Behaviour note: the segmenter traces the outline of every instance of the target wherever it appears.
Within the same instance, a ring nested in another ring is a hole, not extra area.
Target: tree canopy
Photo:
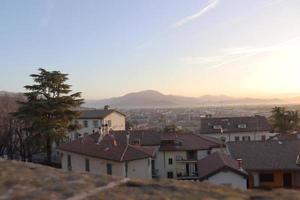
[[[18,110],[15,114],[16,117],[24,122],[27,126],[28,131],[33,135],[39,135],[42,147],[47,153],[47,161],[51,163],[52,145],[54,141],[63,139],[70,130],[76,129],[76,127],[70,122],[80,114],[76,109],[83,103],[80,92],[72,93],[71,85],[67,84],[68,74],[61,73],[60,71],[50,71],[40,68],[39,73],[30,75],[33,79],[34,83],[33,85],[26,85],[25,88],[28,92],[24,93],[27,100],[22,102],[19,102],[20,106]]]
[[[279,132],[282,133],[286,133],[297,130],[299,125],[299,122],[300,120],[298,111],[291,111],[287,110],[283,107],[276,107],[272,109],[272,114],[270,118],[271,122],[272,125],[274,130]]]

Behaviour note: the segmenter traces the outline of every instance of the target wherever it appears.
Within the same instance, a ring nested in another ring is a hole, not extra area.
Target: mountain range
[[[122,108],[151,108],[174,107],[195,107],[200,106],[233,105],[248,105],[271,104],[281,104],[296,103],[300,103],[300,97],[295,97],[286,99],[274,98],[270,99],[250,98],[237,98],[224,95],[206,95],[198,97],[190,97],[174,95],[166,95],[154,90],[147,90],[138,92],[130,93],[123,96],[99,100],[87,100],[85,106],[97,108],[101,108],[105,105],[110,105],[111,107]]]
[[[206,95],[198,97],[191,97],[175,95],[166,95],[154,90],[146,90],[144,91],[136,92],[127,94],[122,96],[104,99],[96,100],[86,100],[83,106],[87,108],[102,108],[106,105],[110,105],[111,107],[118,108],[161,108],[184,107],[214,106],[239,105],[258,105],[262,104],[266,105],[279,104],[300,104],[300,96],[291,97],[287,98],[271,98],[267,99],[261,98],[238,98],[225,95]],[[4,91],[0,91],[0,96],[7,96],[14,97],[22,95],[18,93]]]

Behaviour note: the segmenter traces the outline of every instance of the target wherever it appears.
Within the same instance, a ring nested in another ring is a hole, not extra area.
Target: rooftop
[[[116,110],[112,109],[98,109],[96,110],[85,110],[81,112],[79,117],[77,118],[82,119],[102,119],[109,115],[110,114],[114,112],[116,112],[124,116],[126,115]]]
[[[243,168],[246,170],[300,170],[300,166],[296,164],[297,157],[300,153],[300,140],[287,140],[283,141],[277,140],[269,140],[267,141],[251,141],[235,142],[231,142],[227,143],[228,150],[233,158],[236,159],[240,158],[243,159]]]
[[[223,170],[229,170],[241,175],[242,176],[247,176],[247,174],[244,170],[240,169],[238,165],[236,160],[233,159],[229,156],[223,153],[217,152],[214,153],[198,161],[198,174],[200,179],[205,179]]]
[[[130,161],[135,160],[142,159],[154,156],[155,151],[155,147],[147,147],[131,145],[126,145],[126,143],[121,143],[115,139],[113,135],[109,135],[105,136],[103,140],[98,144],[98,137],[96,140],[95,134],[93,135],[84,137],[69,143],[63,144],[58,147],[58,150],[70,152],[84,155],[97,158],[119,162]]]
[[[241,117],[232,117],[212,118],[208,117],[206,118],[202,118],[201,120],[200,133],[203,134],[222,133],[220,132],[227,133],[247,132],[264,131],[271,131],[271,126],[266,118],[267,117],[255,115],[257,116]]]

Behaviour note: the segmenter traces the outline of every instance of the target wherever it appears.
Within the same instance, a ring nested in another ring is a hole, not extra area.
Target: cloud
[[[291,49],[300,45],[300,37],[298,36],[282,42],[274,44],[274,45],[255,47],[240,47],[225,49],[221,55],[204,57],[200,56],[185,57],[179,58],[179,61],[185,65],[195,65],[204,66],[209,69],[217,69],[246,59],[253,56],[270,53],[281,51],[288,51]]]
[[[176,22],[173,26],[174,28],[178,28],[184,25],[189,22],[194,20],[200,17],[209,11],[217,6],[219,2],[219,0],[212,0],[208,1],[207,5],[198,12],[192,15],[186,17]]]

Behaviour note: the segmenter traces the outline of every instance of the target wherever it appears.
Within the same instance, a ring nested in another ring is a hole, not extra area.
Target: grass
[[[85,192],[98,187],[103,186],[117,178],[105,176],[94,175],[83,173],[67,172],[57,169],[40,165],[33,164],[14,161],[1,161],[0,163],[0,200],[5,199],[40,199],[38,200],[47,199],[64,199],[75,195],[81,192]]]
[[[39,165],[32,164],[13,161],[0,161],[0,200],[18,199],[43,200],[48,200],[65,199],[90,191],[94,189],[108,184],[109,182],[118,180],[120,179],[106,176],[93,175],[85,173],[65,172],[61,170]],[[161,181],[149,180],[133,180],[109,190],[103,191],[86,199],[91,200],[150,200],[154,199],[161,200],[216,200],[220,199],[225,200],[292,200],[300,199],[300,192],[291,190],[257,191],[253,190],[247,191],[237,190],[224,186],[216,186],[206,183],[187,181],[159,180]]]

